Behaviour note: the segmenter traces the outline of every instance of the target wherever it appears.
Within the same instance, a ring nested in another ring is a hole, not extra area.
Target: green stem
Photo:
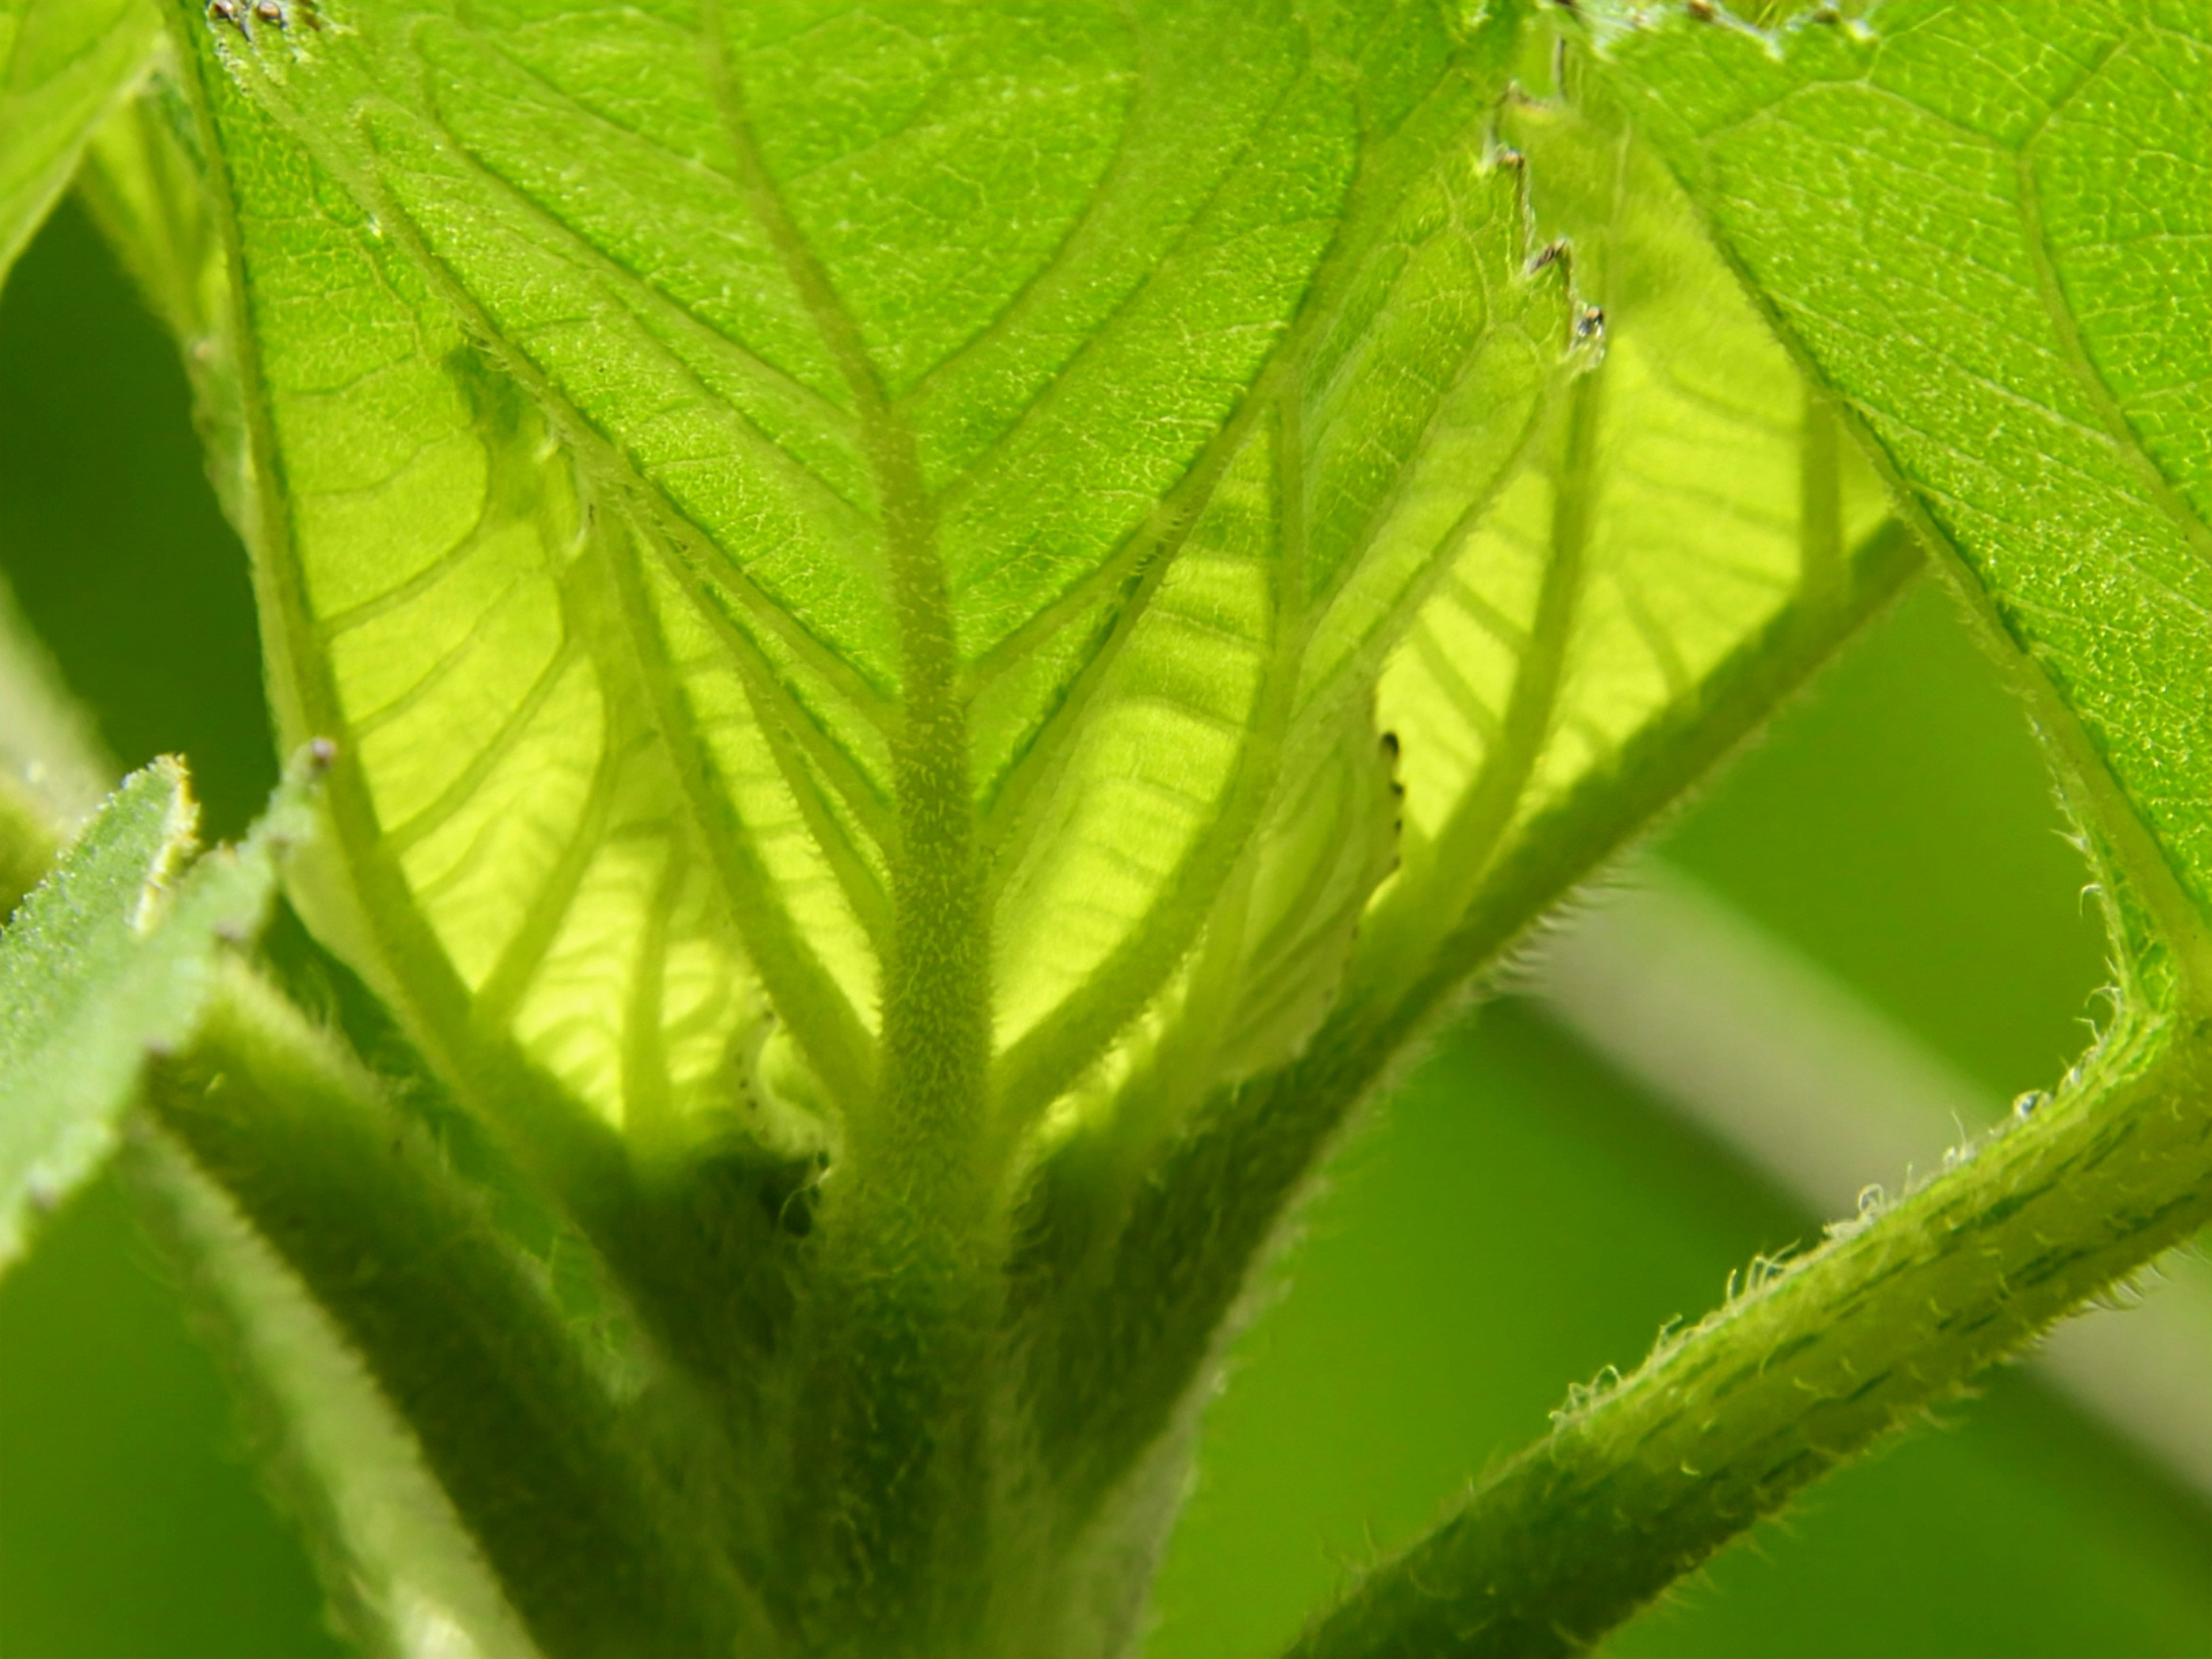
[[[2212,1054],[2153,1019],[2106,1042],[2058,1101],[1981,1146],[1966,1163],[1739,1297],[1596,1400],[1556,1414],[1554,1432],[1492,1474],[1439,1529],[1377,1571],[1291,1650],[1292,1659],[1486,1659],[1576,1653],[1826,1471],[1909,1423],[2077,1305],[2212,1218]]]
[[[335,1043],[246,969],[234,964],[215,994],[194,1046],[152,1068],[149,1106],[341,1325],[402,1417],[548,1659],[629,1659],[639,1654],[767,1651],[761,1616],[715,1548],[713,1431],[685,1415],[690,1491],[680,1497],[644,1451],[648,1393],[629,1399],[548,1294],[542,1269],[521,1257],[495,1229],[483,1199],[453,1175],[436,1145]]]
[[[824,1302],[815,1332],[815,1384],[803,1405],[801,1460],[812,1466],[793,1489],[793,1535],[830,1567],[832,1589],[809,1615],[836,1626],[869,1628],[893,1649],[941,1643],[974,1618],[984,1544],[983,1419],[999,1215],[987,1153],[992,1034],[989,927],[977,843],[966,714],[959,687],[957,641],[913,434],[893,410],[854,322],[763,160],[724,27],[721,4],[710,2],[700,12],[706,70],[745,198],[844,380],[874,486],[900,656],[899,709],[890,735],[896,834],[889,850],[891,934],[884,965],[880,1049],[873,1097],[843,1101],[844,1154],[825,1185]]]

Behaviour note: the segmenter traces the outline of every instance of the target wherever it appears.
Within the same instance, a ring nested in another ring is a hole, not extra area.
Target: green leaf
[[[1735,259],[1911,495],[1932,538],[1954,552],[2002,629],[2079,718],[2090,774],[2108,772],[2197,908],[2212,901],[2212,731],[2202,700],[2173,693],[2199,679],[2212,640],[2205,608],[2212,595],[2212,29],[2197,7],[2091,3],[2031,9],[1973,6],[1870,7],[1844,24],[1809,17],[1771,33],[1701,27],[1677,15],[1611,33],[1607,70],[1697,196]]]
[[[148,973],[149,934],[167,884],[192,850],[195,815],[180,769],[162,762],[130,779],[0,935],[0,1267],[12,1262],[28,1246],[30,1229],[102,1164],[115,1146],[118,1121],[133,1099],[148,1042],[174,1043],[187,1031],[198,1000],[194,987],[174,985],[162,971]]]
[[[840,1110],[861,1109],[896,1036],[902,928],[965,936],[943,1008],[1022,1115],[1062,1090],[1173,972],[1268,802],[1285,755],[1359,689],[1424,564],[1516,454],[1565,336],[1558,272],[1524,278],[1516,178],[1480,160],[1495,81],[1425,7],[1377,11],[1365,70],[1320,73],[1311,26],[1285,10],[905,8],[799,18],[754,7],[703,17],[468,7],[384,8],[344,31],[209,29],[211,100],[248,291],[269,454],[260,544],[289,732],[334,735],[357,761],[332,793],[359,920],[322,923],[433,1025],[502,1029],[599,1114],[637,1135],[696,1136],[771,1006]],[[1345,670],[1300,690],[1303,663]]]
[[[274,884],[276,845],[301,830],[299,803],[287,800],[242,850],[217,852],[186,874],[197,815],[180,765],[163,760],[129,778],[0,934],[0,1268],[21,1255],[38,1220],[98,1169],[114,1149],[120,1117],[133,1101],[148,1054],[175,1048],[191,1034],[224,945],[257,931]]]
[[[90,817],[108,789],[115,773],[91,729],[91,721],[64,690],[55,667],[21,615],[3,579],[0,580],[0,921],[4,921],[28,891],[44,878],[72,827]]]
[[[158,15],[146,0],[0,0],[0,283],[71,178],[86,138],[141,74],[158,33]]]
[[[1483,160],[1512,19],[1459,42],[1439,12],[944,8],[638,15],[427,4],[385,9],[343,31],[204,24],[204,82],[246,291],[264,494],[252,510],[287,732],[339,739],[332,872],[313,887],[319,927],[403,1002],[454,1072],[497,1070],[483,1034],[499,1032],[635,1146],[694,1146],[729,1130],[731,1056],[795,1043],[793,1097],[839,1120],[856,1169],[871,1121],[1030,1121],[1165,997],[1262,826],[1279,817],[1410,628],[1382,702],[1407,751],[1407,867],[1372,950],[1389,981],[1414,973],[1534,821],[1604,779],[1788,616],[1863,609],[1871,581],[1846,556],[1881,517],[1865,476],[1834,463],[1805,508],[1799,395],[1771,346],[1747,406],[1710,407],[1711,330],[1689,301],[1646,323],[1693,372],[1656,390],[1634,361],[1580,451],[1542,405],[1571,341],[1558,260],[1529,260],[1516,168]],[[941,1068],[954,1106],[888,1103]],[[1644,262],[1706,258],[1683,234]],[[1353,69],[1315,67],[1338,38]]]
[[[1773,635],[1862,605],[1888,581],[1872,538],[1887,510],[1872,471],[1840,446],[1832,415],[1803,391],[1785,353],[1745,303],[1660,168],[1611,112],[1584,96],[1578,106],[1527,102],[1509,110],[1504,131],[1527,156],[1539,226],[1572,248],[1578,287],[1595,304],[1584,326],[1603,329],[1604,359],[1450,565],[1381,683],[1377,717],[1401,741],[1407,797],[1406,870],[1370,926],[1369,972],[1383,979],[1419,972],[1441,937],[1477,906],[1516,904],[1524,923],[1553,893],[1516,894],[1501,876],[1517,854],[1547,847],[1571,798],[1618,787],[1649,736],[1709,699],[1744,654],[1790,654]]]

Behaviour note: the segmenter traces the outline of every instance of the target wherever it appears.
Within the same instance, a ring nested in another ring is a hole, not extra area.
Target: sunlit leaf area
[[[0,0],[0,1659],[1462,1659],[1595,1652],[1621,1659],[2191,1659],[2212,1643],[2212,31],[2193,5],[1334,1]]]

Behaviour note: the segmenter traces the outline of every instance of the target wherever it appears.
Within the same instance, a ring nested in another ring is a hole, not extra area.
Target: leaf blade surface
[[[1735,29],[1700,38],[1677,21],[1613,39],[1608,71],[1704,207],[1741,268],[1826,380],[1836,388],[1938,537],[1957,552],[2008,635],[2053,684],[2199,907],[2212,895],[2212,830],[2197,806],[2212,784],[2201,702],[2172,695],[2203,655],[2212,580],[2205,298],[2212,42],[2191,8],[1870,8],[1847,27],[1799,22],[1764,42]]]
[[[210,28],[216,58],[271,118],[216,92],[287,497],[295,663],[331,663],[295,729],[352,737],[367,778],[350,856],[385,866],[371,908],[425,914],[394,957],[445,1002],[491,1001],[534,1054],[614,1121],[628,1112],[619,1053],[640,1022],[592,1032],[577,996],[547,997],[522,918],[570,909],[575,973],[641,988],[640,874],[614,883],[602,847],[626,822],[657,854],[673,934],[722,977],[724,1015],[683,1011],[706,1069],[662,1077],[674,1095],[711,1093],[715,1062],[772,1004],[836,1097],[867,1093],[884,959],[915,804],[895,776],[915,688],[901,661],[894,512],[871,429],[909,447],[927,497],[923,556],[945,608],[962,742],[933,787],[972,791],[992,867],[999,1047],[1010,1048],[1093,979],[1121,982],[1070,1022],[1087,1034],[1020,1093],[1053,1092],[1173,969],[1202,921],[1209,841],[1233,854],[1262,814],[1291,711],[1287,688],[1313,625],[1277,626],[1275,404],[1294,382],[1285,342],[1335,332],[1308,377],[1323,424],[1353,368],[1481,357],[1488,406],[1460,413],[1462,478],[1434,468],[1426,491],[1480,495],[1511,456],[1560,340],[1556,281],[1522,278],[1511,180],[1481,166],[1480,136],[1496,82],[1429,7],[1379,8],[1370,20],[1407,59],[1347,76],[1316,67],[1333,37],[1291,9],[1004,8],[981,32],[972,8],[644,14],[620,26],[567,9],[424,5],[378,13],[353,36]],[[1444,391],[1406,380],[1383,452],[1339,460],[1322,432],[1311,489],[1336,504],[1300,606],[1319,611],[1352,574]],[[1024,951],[1072,927],[1108,852],[1122,853],[1118,892],[1084,923],[1097,945],[1060,970]],[[623,734],[661,734],[649,814],[590,779],[638,770]],[[1152,830],[1090,785],[1132,757],[1152,769],[1136,782]],[[573,902],[602,883],[629,890],[591,939]],[[1250,72],[1220,96],[1199,68],[1225,50]],[[1405,294],[1385,270],[1407,243],[1431,252]],[[451,734],[489,728],[509,748],[469,756]],[[481,544],[507,526],[515,550],[505,572]],[[1000,174],[947,185],[948,156]],[[1089,869],[1039,870],[1087,840]],[[626,624],[592,638],[583,618],[612,611]],[[490,523],[500,495],[538,501]],[[1393,208],[1416,182],[1423,222]],[[975,270],[981,237],[1006,269]],[[1373,623],[1334,624],[1358,647]]]

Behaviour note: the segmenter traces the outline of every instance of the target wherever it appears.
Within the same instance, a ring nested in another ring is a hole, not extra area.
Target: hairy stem
[[[706,72],[747,200],[846,384],[876,494],[899,643],[900,700],[890,744],[897,832],[890,852],[891,933],[884,975],[880,1048],[873,1097],[844,1102],[845,1153],[830,1190],[817,1408],[807,1414],[812,1478],[798,1483],[793,1524],[802,1536],[830,1522],[826,1549],[838,1587],[817,1617],[877,1627],[896,1643],[932,1640],[967,1621],[981,1523],[981,1441],[995,1214],[985,1152],[991,1043],[990,941],[971,793],[968,726],[933,511],[924,489],[913,434],[892,409],[856,326],[762,159],[717,3],[701,11]]]
[[[1982,1146],[1970,1159],[1867,1224],[1845,1229],[1815,1254],[1770,1276],[1683,1338],[1667,1343],[1630,1379],[1556,1415],[1554,1431],[1486,1480],[1451,1520],[1370,1577],[1291,1650],[1293,1659],[1469,1659],[1575,1654],[1815,1478],[1917,1418],[2092,1295],[2212,1218],[2212,1055],[2157,1020],[2107,1043],[2056,1103]]]
[[[711,1431],[689,1435],[695,1493],[680,1498],[644,1452],[636,1411],[548,1294],[542,1273],[498,1232],[483,1200],[446,1169],[439,1149],[334,1042],[246,969],[228,972],[191,1049],[154,1067],[148,1091],[151,1109],[346,1330],[384,1390],[420,1438],[426,1456],[549,1659],[737,1650],[761,1633],[750,1598],[718,1558],[708,1519],[714,1481]]]

